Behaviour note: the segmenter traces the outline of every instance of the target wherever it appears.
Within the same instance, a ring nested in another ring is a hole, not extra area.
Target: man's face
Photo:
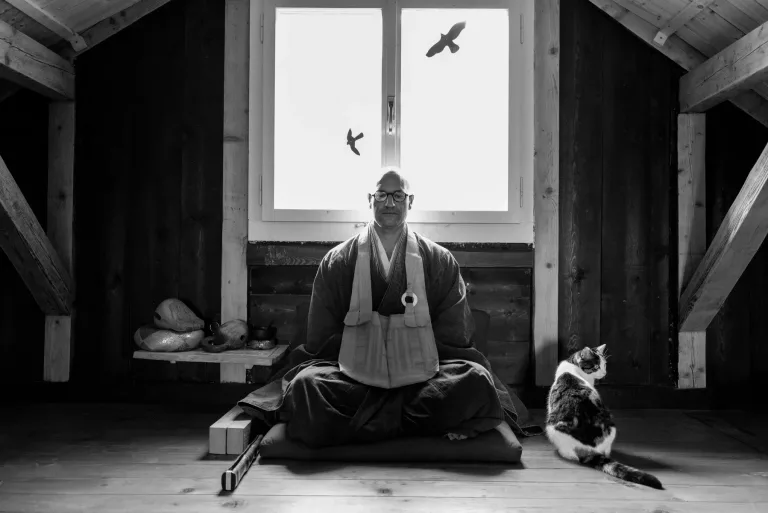
[[[392,193],[399,192],[406,193],[406,198],[400,202],[396,201],[393,194],[388,194],[384,201],[376,201],[373,195],[369,195],[369,200],[373,210],[375,222],[380,226],[386,228],[394,228],[404,224],[408,214],[409,208],[413,198],[409,195],[409,191],[402,189],[400,178],[395,175],[386,175],[375,191],[380,192]]]

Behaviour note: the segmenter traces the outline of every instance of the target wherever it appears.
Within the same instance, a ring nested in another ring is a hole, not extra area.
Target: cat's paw
[[[444,436],[446,437],[450,440],[463,440],[468,438],[468,436],[466,435],[452,433],[448,433]]]

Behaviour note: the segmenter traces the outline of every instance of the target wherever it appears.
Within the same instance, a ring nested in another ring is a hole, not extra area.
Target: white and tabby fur
[[[550,389],[547,406],[546,435],[561,457],[602,471],[617,478],[660,489],[662,485],[654,476],[610,459],[610,454],[617,432],[610,413],[603,404],[595,386],[596,381],[605,377],[607,370],[605,344],[593,349],[585,348],[575,353],[559,364],[555,374],[555,379]]]

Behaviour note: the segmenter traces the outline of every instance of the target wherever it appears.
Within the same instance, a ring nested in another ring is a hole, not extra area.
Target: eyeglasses
[[[397,191],[393,193],[389,193],[384,191],[376,191],[373,195],[374,199],[378,202],[383,202],[387,200],[388,196],[391,195],[396,202],[403,202],[407,198],[407,194],[402,191]]]

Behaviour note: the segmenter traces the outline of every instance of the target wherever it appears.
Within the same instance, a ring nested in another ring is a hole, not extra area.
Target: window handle
[[[394,106],[395,96],[388,96],[388,134],[393,134],[394,132],[395,114],[395,110]]]

